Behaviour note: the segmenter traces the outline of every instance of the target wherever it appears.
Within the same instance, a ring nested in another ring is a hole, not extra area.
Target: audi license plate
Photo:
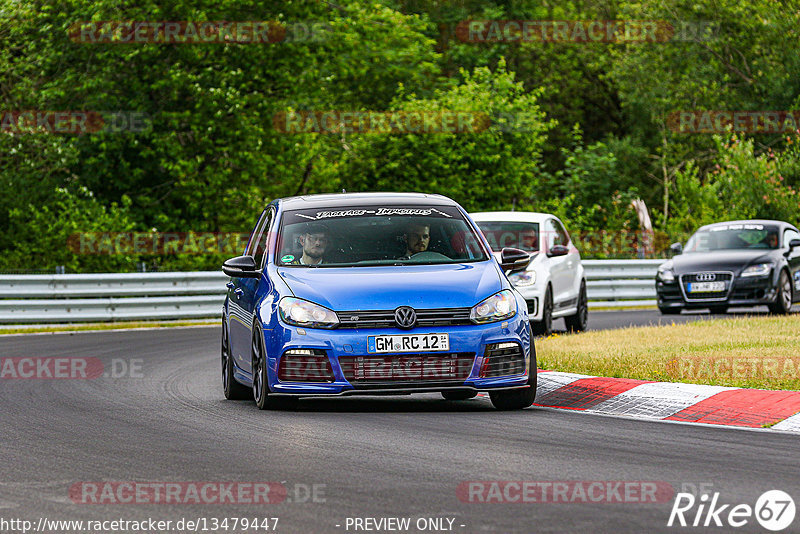
[[[434,334],[389,335],[368,336],[368,353],[388,353],[444,351],[449,351],[449,335],[445,333],[438,333]]]
[[[688,292],[692,293],[707,292],[718,292],[725,291],[726,285],[724,281],[718,281],[714,282],[697,282],[688,284]]]

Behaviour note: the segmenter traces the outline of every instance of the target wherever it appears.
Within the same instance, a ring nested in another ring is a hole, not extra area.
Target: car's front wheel
[[[532,405],[536,397],[537,385],[537,367],[535,350],[532,344],[529,373],[528,387],[502,391],[492,391],[489,393],[491,402],[496,409],[501,410],[515,410],[527,408]]]
[[[230,348],[230,342],[224,318],[223,320],[221,347],[221,360],[223,391],[225,398],[229,400],[244,400],[252,398],[252,393],[250,389],[236,381],[233,375],[233,360]]]
[[[588,301],[585,281],[582,280],[579,294],[577,310],[576,314],[565,317],[565,322],[568,330],[572,332],[581,332],[587,329],[588,317]]]
[[[253,331],[253,339],[251,349],[253,380],[252,388],[253,397],[258,408],[262,410],[267,409],[296,409],[298,402],[298,398],[294,397],[269,395],[269,387],[267,365],[267,358],[262,331],[259,326],[254,326]]]
[[[791,281],[786,271],[782,270],[779,277],[776,299],[775,303],[769,305],[770,312],[774,314],[788,314],[792,306],[793,297]]]

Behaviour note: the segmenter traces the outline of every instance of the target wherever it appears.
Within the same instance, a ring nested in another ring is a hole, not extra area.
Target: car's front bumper
[[[281,323],[271,330],[264,330],[269,372],[268,381],[271,393],[302,396],[367,394],[373,395],[455,390],[491,390],[524,387],[528,384],[528,370],[530,366],[531,342],[529,325],[518,315],[507,321],[485,325],[469,325],[417,328],[406,330],[388,328],[372,329],[336,329],[330,330],[292,327]],[[382,357],[439,356],[444,354],[473,355],[467,378],[399,380],[384,379],[351,381],[345,376],[345,359]],[[284,381],[278,379],[281,358],[288,350],[313,349],[324,351],[332,370],[333,380],[328,382],[306,382]],[[449,351],[387,354],[370,354],[367,350],[367,340],[370,335],[401,335],[410,333],[416,334],[435,333],[448,333],[450,342]],[[513,375],[481,378],[480,374],[488,345],[509,342],[519,344],[525,358],[525,372]]]
[[[677,282],[667,283],[657,280],[656,289],[659,307],[677,309],[702,309],[712,307],[733,307],[740,306],[745,307],[763,305],[774,303],[778,296],[771,277],[733,278],[732,286],[724,298],[704,298],[699,295],[695,297],[685,294]]]
[[[540,288],[538,283],[528,286],[513,286],[524,298],[526,302],[529,318],[532,321],[538,321],[542,320],[542,313],[540,304],[543,300],[544,294],[544,289]]]

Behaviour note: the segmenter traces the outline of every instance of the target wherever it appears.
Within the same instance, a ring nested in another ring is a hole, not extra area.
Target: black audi
[[[678,314],[684,309],[708,309],[713,313],[725,313],[729,307],[767,305],[772,313],[787,314],[793,303],[800,301],[800,233],[796,227],[786,222],[769,220],[743,220],[717,223],[701,227],[688,241],[684,248],[681,243],[672,244],[671,251],[677,255],[659,266],[656,281],[658,307],[663,314]]]

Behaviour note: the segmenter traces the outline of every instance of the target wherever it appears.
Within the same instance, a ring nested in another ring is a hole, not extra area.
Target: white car
[[[482,212],[470,214],[488,241],[495,255],[499,258],[504,248],[520,249],[530,254],[531,258],[525,269],[508,273],[509,280],[526,300],[532,328],[535,334],[547,334],[551,331],[553,319],[563,317],[569,331],[584,331],[587,326],[588,314],[585,275],[578,250],[573,245],[561,221],[553,215],[544,213],[515,212]]]

